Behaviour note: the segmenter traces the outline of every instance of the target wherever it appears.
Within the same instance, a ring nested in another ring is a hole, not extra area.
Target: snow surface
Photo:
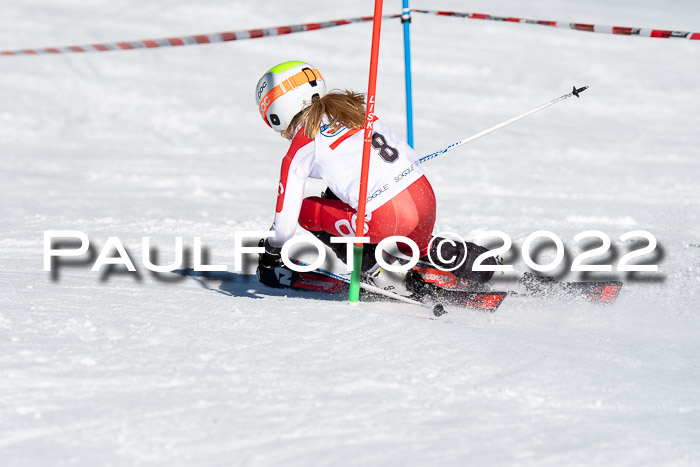
[[[495,315],[456,310],[437,320],[411,306],[365,303],[358,308],[319,295],[281,292],[261,287],[250,273],[225,275],[226,281],[150,273],[141,264],[141,237],[149,236],[163,263],[173,258],[175,236],[183,236],[188,249],[201,236],[212,263],[233,265],[233,231],[267,230],[273,214],[279,163],[287,145],[261,122],[252,98],[254,85],[268,67],[289,59],[304,59],[320,67],[332,87],[366,90],[371,25],[360,24],[280,37],[216,45],[98,54],[0,58],[0,232],[0,465],[20,465],[698,465],[700,461],[700,224],[698,178],[700,174],[700,44],[694,41],[629,38],[523,25],[415,15],[412,28],[416,150],[424,155],[567,92],[573,84],[592,86],[579,100],[569,100],[425,164],[438,196],[438,230],[453,230],[469,237],[489,228],[509,233],[516,247],[508,262],[524,270],[518,249],[527,235],[542,228],[557,233],[575,256],[574,234],[595,228],[609,234],[617,248],[609,263],[628,250],[616,238],[629,230],[648,230],[659,240],[658,252],[643,259],[660,263],[660,273],[612,274],[627,281],[614,307],[509,298]],[[75,1],[26,0],[0,3],[0,49],[10,49],[160,37],[302,23],[371,14],[373,2],[279,2],[83,0]],[[655,1],[415,1],[410,6],[552,20],[700,31],[700,5],[697,0]],[[89,260],[60,268],[56,278],[42,268],[43,231],[80,230],[88,234],[96,254],[111,235],[123,240],[140,273],[91,273]],[[404,133],[402,29],[398,20],[383,24],[377,112],[396,132]],[[398,0],[384,10],[399,12]],[[309,183],[309,194],[324,188]]]

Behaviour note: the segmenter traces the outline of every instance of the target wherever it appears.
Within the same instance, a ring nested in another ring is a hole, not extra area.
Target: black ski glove
[[[270,269],[283,265],[281,258],[281,248],[274,247],[265,239],[260,239],[258,246],[265,248],[265,252],[260,254],[259,255],[259,266],[263,268]]]

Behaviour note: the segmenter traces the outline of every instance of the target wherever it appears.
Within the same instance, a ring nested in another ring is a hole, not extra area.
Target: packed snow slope
[[[530,233],[546,229],[560,235],[569,253],[558,277],[578,278],[565,272],[581,247],[572,237],[585,230],[601,230],[611,237],[615,251],[596,259],[613,265],[632,247],[617,240],[626,231],[647,230],[659,240],[657,250],[639,261],[659,264],[659,273],[609,274],[627,282],[615,306],[508,298],[495,315],[456,310],[437,320],[411,306],[370,303],[351,309],[343,299],[276,291],[258,285],[250,269],[209,279],[150,273],[143,267],[141,237],[149,236],[162,264],[173,260],[177,235],[191,251],[194,237],[201,237],[211,263],[233,266],[233,232],[268,229],[273,215],[280,161],[288,144],[264,125],[254,104],[254,86],[264,70],[287,59],[307,60],[321,69],[331,88],[366,90],[371,30],[370,23],[226,44],[98,54],[0,58],[0,465],[49,465],[698,465],[700,461],[700,223],[698,179],[700,172],[700,44],[696,41],[620,37],[527,25],[414,15],[412,33],[416,149],[422,156],[565,93],[574,85],[590,85],[585,93],[425,164],[439,201],[436,231],[451,230],[470,238],[489,228],[507,232],[515,243],[507,262],[526,271],[519,248]],[[19,0],[0,4],[1,50],[163,37],[284,25],[372,14],[373,2],[278,2],[89,0],[79,1]],[[411,6],[550,20],[700,31],[700,6],[696,0],[485,1],[414,1]],[[43,233],[47,230],[78,230],[87,233],[96,256],[112,235],[123,241],[139,272],[91,272],[90,257],[52,273],[43,271]],[[383,23],[376,111],[396,131],[405,135],[402,24],[396,19]],[[385,4],[386,13],[399,13],[400,1]],[[544,248],[538,261],[547,263],[554,250]],[[311,182],[309,195],[325,188]]]

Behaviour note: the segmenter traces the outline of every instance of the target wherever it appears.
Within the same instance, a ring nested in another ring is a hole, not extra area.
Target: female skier
[[[267,125],[292,142],[282,162],[275,216],[271,230],[275,233],[264,242],[265,253],[260,256],[258,276],[265,285],[280,287],[279,280],[273,269],[282,267],[280,252],[282,245],[293,236],[297,224],[311,232],[332,249],[341,260],[346,261],[346,244],[330,244],[331,236],[363,236],[371,238],[369,247],[365,246],[363,269],[376,285],[382,286],[372,246],[388,236],[404,236],[417,243],[421,257],[427,255],[436,214],[436,204],[434,192],[419,164],[412,148],[402,141],[379,119],[374,120],[364,225],[361,232],[356,235],[356,222],[366,114],[363,95],[348,91],[327,91],[323,75],[312,65],[298,61],[289,61],[273,67],[259,80],[256,90],[256,99],[261,116]],[[455,273],[458,277],[485,282],[493,273],[471,273],[471,263],[484,249],[470,243],[467,260]],[[322,179],[329,186],[323,197],[303,197],[306,178]],[[465,253],[462,247],[450,254],[443,246],[441,255],[451,259],[445,266],[455,265],[462,261]],[[409,246],[399,244],[400,251],[410,254]]]

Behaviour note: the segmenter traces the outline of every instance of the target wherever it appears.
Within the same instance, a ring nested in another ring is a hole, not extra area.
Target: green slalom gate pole
[[[375,0],[370,66],[369,81],[367,96],[366,115],[360,187],[355,232],[355,236],[363,236],[364,232],[365,217],[367,190],[370,156],[375,104],[375,98],[378,58],[382,15],[383,0]],[[359,298],[363,250],[362,243],[355,243],[353,250],[353,271],[351,277],[349,296],[349,303],[356,306],[359,302]]]

